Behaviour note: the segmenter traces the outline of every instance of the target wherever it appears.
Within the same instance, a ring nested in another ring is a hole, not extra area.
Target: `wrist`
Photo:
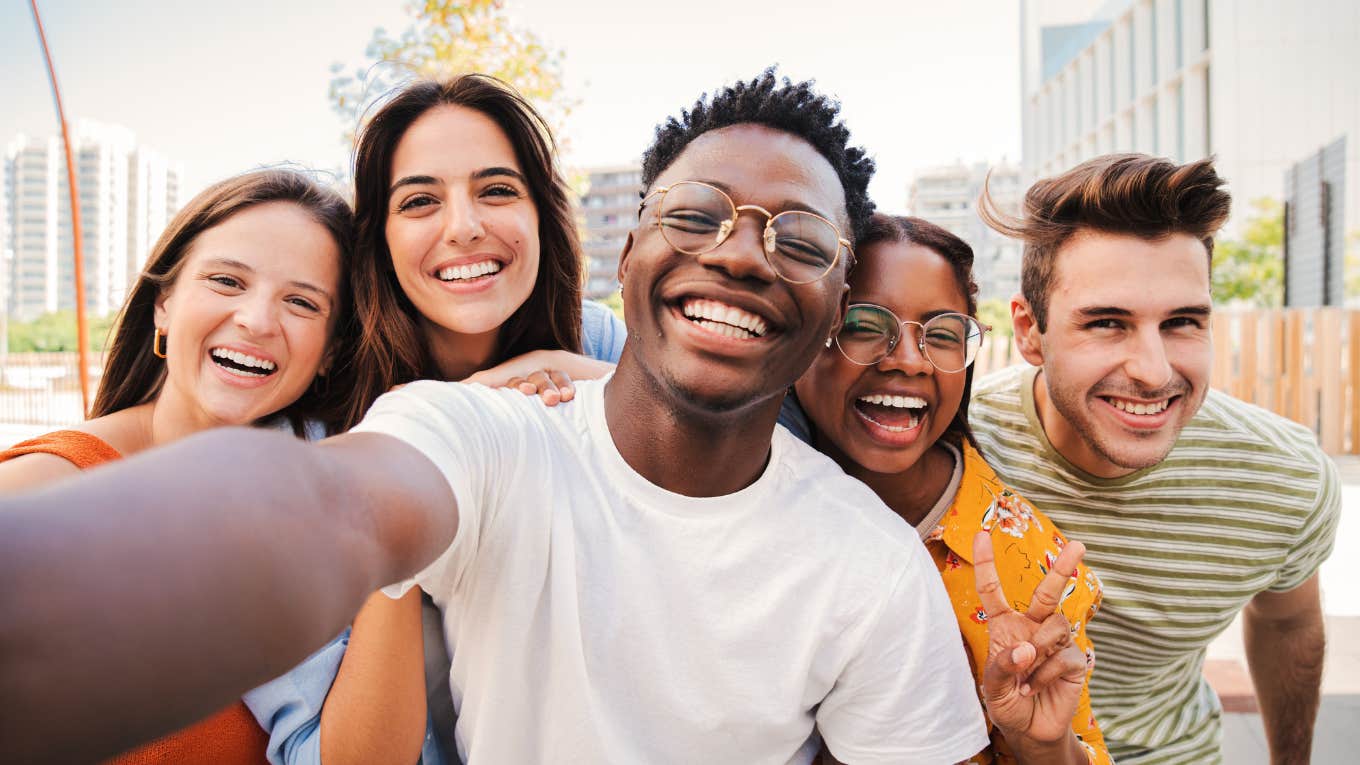
[[[1020,765],[1038,764],[1049,765],[1086,765],[1089,761],[1086,750],[1070,727],[1055,739],[1046,740],[1033,737],[1022,731],[1009,731],[1003,728],[998,728]]]

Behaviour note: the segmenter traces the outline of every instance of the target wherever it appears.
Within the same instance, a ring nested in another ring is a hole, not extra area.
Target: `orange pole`
[[[51,56],[47,43],[36,1],[29,0],[35,24],[44,54],[62,134],[67,169],[74,252],[74,278],[77,324],[77,339],[82,406],[82,416],[88,415],[90,407],[90,390],[88,368],[89,346],[84,285],[83,241],[78,190],[69,133]]]

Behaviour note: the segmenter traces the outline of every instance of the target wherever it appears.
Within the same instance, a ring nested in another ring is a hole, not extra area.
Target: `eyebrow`
[[[790,199],[786,199],[781,201],[774,212],[777,214],[790,211],[798,211],[811,213],[835,222],[835,216],[799,201]],[[720,181],[703,178],[693,179],[720,189],[731,197],[734,193],[730,186]]]
[[[480,180],[492,177],[504,176],[514,178],[527,185],[527,180],[522,173],[512,168],[499,166],[494,166],[481,169],[473,173],[470,177],[474,180]],[[389,190],[389,196],[402,187],[412,185],[438,185],[442,183],[441,179],[430,175],[412,175],[402,177],[393,183]]]
[[[1116,317],[1128,318],[1134,315],[1132,311],[1114,306],[1093,306],[1080,308],[1076,312],[1077,316],[1084,319],[1093,318]],[[1178,307],[1166,313],[1171,316],[1184,315],[1209,316],[1212,312],[1211,306],[1207,304],[1198,304]]]
[[[243,262],[228,258],[214,258],[207,261],[204,265],[212,265],[240,270],[252,275],[256,273],[255,269]],[[298,289],[318,294],[333,303],[334,299],[328,290],[304,281],[296,280],[289,280],[288,285]]]

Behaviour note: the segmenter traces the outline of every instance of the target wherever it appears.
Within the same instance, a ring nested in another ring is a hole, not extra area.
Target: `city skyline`
[[[987,0],[978,12],[925,3],[849,0],[835,15],[810,2],[789,2],[777,15],[713,0],[690,2],[684,14],[663,14],[620,1],[564,4],[541,0],[508,0],[507,10],[516,23],[564,54],[565,91],[578,102],[564,129],[566,166],[581,168],[637,162],[658,123],[690,104],[698,94],[753,75],[772,63],[793,79],[816,78],[819,88],[840,98],[855,141],[867,147],[881,168],[871,191],[885,209],[904,210],[906,189],[917,169],[947,162],[1019,157],[1018,7],[1013,0]],[[51,0],[40,4],[69,113],[127,125],[150,143],[189,163],[188,195],[219,178],[265,164],[292,161],[324,171],[346,168],[350,152],[340,139],[346,127],[330,110],[325,97],[333,63],[348,72],[362,64],[365,46],[375,26],[397,33],[407,25],[400,1],[306,0],[279,7],[260,0],[242,0],[230,14],[208,16],[204,6],[133,0],[116,8],[84,6],[72,0]],[[45,132],[56,126],[47,83],[27,6],[9,3],[0,10],[0,68],[15,93],[0,116],[0,134]]]

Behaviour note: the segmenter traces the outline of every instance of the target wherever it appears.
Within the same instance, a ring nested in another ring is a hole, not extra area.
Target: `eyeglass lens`
[[[659,209],[661,231],[667,242],[680,251],[689,254],[701,254],[713,250],[725,241],[734,226],[737,212],[731,200],[719,190],[700,183],[680,182],[671,186],[662,197]],[[769,228],[773,231],[772,242],[766,234],[765,254],[770,265],[783,277],[794,282],[812,281],[827,273],[835,262],[839,247],[839,233],[832,225],[818,216],[800,211],[787,211],[772,217]]]
[[[957,372],[967,367],[974,360],[982,338],[981,326],[977,321],[963,314],[949,313],[934,317],[922,324],[905,322],[921,333],[920,345],[926,358],[941,372]],[[858,305],[851,307],[836,341],[842,352],[853,362],[865,365],[876,364],[888,355],[901,340],[903,325],[895,315],[877,306]]]

